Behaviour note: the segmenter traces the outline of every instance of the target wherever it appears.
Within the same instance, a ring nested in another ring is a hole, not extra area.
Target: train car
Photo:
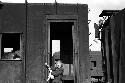
[[[51,80],[47,82],[46,80],[48,75],[48,71],[46,68],[45,63],[47,63],[51,66],[53,66],[55,61],[57,57],[55,57],[53,55],[53,42],[57,40],[61,43],[57,46],[61,48],[60,49],[59,52],[55,52],[54,54],[61,55],[59,56],[58,56],[62,61],[64,65],[64,70],[65,72],[63,76],[63,83],[86,83],[89,79],[89,38],[88,17],[88,5],[86,4],[74,4],[52,3],[1,3],[0,16],[0,70],[0,83],[51,83]]]

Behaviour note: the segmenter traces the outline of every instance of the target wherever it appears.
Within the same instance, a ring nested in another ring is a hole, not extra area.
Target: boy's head
[[[59,68],[63,66],[63,64],[61,60],[57,60],[56,63],[56,67],[58,67]]]

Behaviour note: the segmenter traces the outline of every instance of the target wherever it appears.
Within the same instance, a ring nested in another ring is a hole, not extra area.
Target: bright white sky
[[[52,57],[55,52],[59,52],[60,50],[60,40],[52,40]]]
[[[89,9],[90,7],[90,12],[88,16],[88,20],[91,20],[91,23],[89,25],[89,32],[93,33],[89,36],[89,44],[92,44],[92,46],[90,46],[90,49],[93,51],[100,51],[101,49],[101,45],[100,41],[97,40],[98,43],[97,43],[92,40],[95,40],[94,24],[94,23],[98,23],[99,18],[100,19],[98,16],[101,12],[101,11],[106,9],[109,10],[120,10],[124,8],[125,8],[125,0],[56,0],[58,4],[59,3],[77,3],[84,4],[88,4]],[[29,4],[30,3],[53,3],[56,1],[54,0],[27,0]],[[24,0],[1,0],[2,2],[17,3],[23,3],[26,1]]]

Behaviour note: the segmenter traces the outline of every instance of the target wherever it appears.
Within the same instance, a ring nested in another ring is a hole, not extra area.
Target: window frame
[[[0,33],[0,61],[22,61],[23,59],[23,53],[24,41],[23,43],[24,39],[23,41],[24,34],[21,32],[3,32],[5,33]],[[2,57],[2,52],[1,54],[2,50],[1,52],[2,46],[2,35],[4,34],[20,34],[20,46],[21,56],[22,57],[18,60],[11,59],[13,60],[9,59],[2,59],[1,55]]]

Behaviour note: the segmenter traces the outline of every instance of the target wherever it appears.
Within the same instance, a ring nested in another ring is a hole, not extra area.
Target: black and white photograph
[[[0,83],[125,83],[125,4],[125,0],[0,0]]]

